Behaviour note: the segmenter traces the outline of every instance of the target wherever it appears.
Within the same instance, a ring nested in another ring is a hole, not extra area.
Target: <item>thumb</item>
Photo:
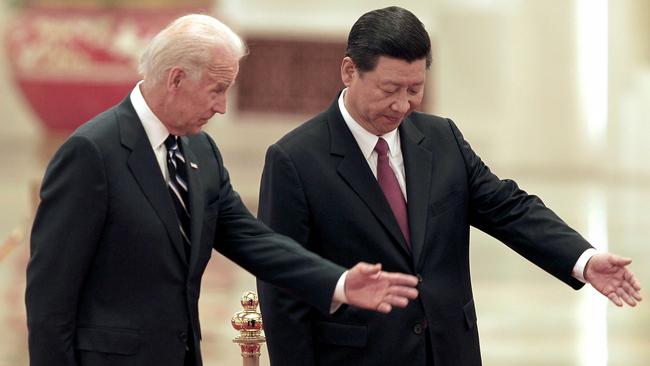
[[[356,266],[362,274],[367,275],[372,275],[380,272],[381,270],[381,264],[379,263],[375,264],[371,264],[363,262],[359,262]]]
[[[609,263],[613,265],[620,266],[625,266],[629,265],[632,261],[632,259],[630,258],[622,257],[612,254],[609,259]]]

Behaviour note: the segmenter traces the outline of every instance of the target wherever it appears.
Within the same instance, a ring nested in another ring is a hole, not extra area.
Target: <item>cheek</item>
[[[209,109],[210,104],[209,100],[205,97],[201,98],[197,96],[193,99],[186,105],[188,106],[187,113],[190,115],[195,116],[204,114],[206,109]]]
[[[414,96],[412,99],[411,103],[412,109],[417,109],[422,105],[424,94],[424,92],[425,91],[421,90],[418,95]]]
[[[380,115],[386,113],[386,111],[389,111],[392,103],[392,100],[389,98],[385,98],[383,99],[378,101],[373,104],[373,109],[375,113],[375,114]]]
[[[390,106],[390,98],[383,94],[384,93],[376,92],[369,95],[366,99],[366,107],[374,114],[378,114]]]

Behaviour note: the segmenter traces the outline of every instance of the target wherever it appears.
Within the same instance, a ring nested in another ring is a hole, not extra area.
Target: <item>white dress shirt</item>
[[[142,124],[151,145],[165,181],[168,182],[169,176],[166,160],[167,150],[164,143],[169,135],[167,128],[153,112],[147,104],[141,92],[140,87],[142,80],[134,88],[130,95],[131,102]]]

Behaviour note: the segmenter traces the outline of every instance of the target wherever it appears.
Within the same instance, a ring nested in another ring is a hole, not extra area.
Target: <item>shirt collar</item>
[[[153,149],[155,150],[162,145],[169,134],[168,130],[150,108],[146,102],[141,92],[140,87],[142,80],[133,89],[130,95],[131,102],[144,128],[146,134]]]
[[[351,132],[363,154],[366,159],[369,159],[373,152],[379,138],[380,137],[385,139],[389,147],[391,156],[395,156],[401,147],[399,139],[399,133],[398,128],[381,136],[377,136],[364,129],[350,114],[347,110],[344,103],[344,95],[348,89],[346,87],[341,93],[338,100],[338,105],[344,120]]]

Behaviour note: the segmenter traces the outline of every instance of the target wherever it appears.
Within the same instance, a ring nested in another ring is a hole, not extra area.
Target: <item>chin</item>
[[[395,118],[391,118],[385,115],[383,117],[386,126],[390,126],[397,125],[397,126],[403,121],[404,117]]]
[[[384,134],[388,133],[398,128],[400,128],[399,127],[403,121],[403,119],[396,122],[391,122],[384,125]]]

